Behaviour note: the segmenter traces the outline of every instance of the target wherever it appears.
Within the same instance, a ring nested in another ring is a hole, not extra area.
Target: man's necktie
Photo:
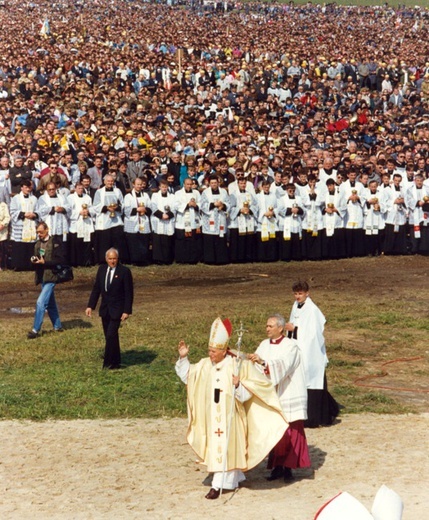
[[[106,291],[108,291],[111,285],[112,270],[113,269],[109,268],[107,273],[106,284]]]

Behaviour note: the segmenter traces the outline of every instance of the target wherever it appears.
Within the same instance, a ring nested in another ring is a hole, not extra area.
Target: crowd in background
[[[367,255],[429,253],[429,171],[429,104],[428,11],[422,8],[352,7],[264,3],[96,1],[88,3],[70,1],[27,3],[11,0],[0,7],[0,18],[3,28],[0,58],[0,238],[1,268],[28,269],[37,221],[47,221],[51,234],[63,236],[73,266],[102,262],[107,248],[117,246],[123,260],[140,266],[153,262],[217,263],[335,258]]]

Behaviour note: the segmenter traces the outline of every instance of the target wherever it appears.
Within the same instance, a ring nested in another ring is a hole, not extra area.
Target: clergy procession
[[[189,427],[187,437],[189,443],[213,477],[210,490],[204,497],[210,500],[217,499],[224,490],[236,490],[245,479],[244,473],[259,464],[271,451],[268,467],[273,470],[267,480],[292,479],[291,468],[311,466],[303,425],[306,415],[306,392],[305,379],[296,342],[282,336],[285,320],[280,314],[268,318],[267,333],[269,339],[262,342],[255,354],[247,356],[241,352],[242,328],[238,332],[237,349],[229,350],[228,344],[232,329],[230,321],[218,318],[213,322],[210,333],[208,356],[196,364],[190,364],[188,359],[189,347],[183,340],[178,344],[179,358],[176,364],[176,373],[187,386]],[[265,356],[263,360],[258,353]]]
[[[312,467],[304,427],[332,426],[339,413],[339,406],[328,391],[325,370],[328,361],[324,338],[325,318],[309,296],[309,284],[300,280],[291,286],[295,300],[288,323],[280,313],[269,316],[266,323],[266,339],[261,342],[254,352],[245,354],[242,350],[242,341],[245,330],[241,324],[237,332],[238,339],[234,349],[229,348],[232,326],[229,320],[216,319],[211,326],[208,349],[209,356],[192,365],[189,360],[190,348],[183,339],[178,344],[179,358],[175,367],[177,375],[187,385],[189,426],[187,440],[209,472],[213,474],[210,491],[206,495],[206,499],[215,500],[226,490],[236,490],[245,479],[244,474],[268,456],[269,481],[283,479],[286,483],[294,480],[292,469]]]
[[[293,469],[311,467],[310,455],[304,428],[332,425],[339,412],[339,406],[328,392],[325,369],[328,362],[324,338],[325,317],[309,295],[309,284],[304,281],[296,281],[292,287],[295,301],[292,308],[289,323],[280,313],[268,316],[266,324],[266,337],[253,352],[244,353],[243,338],[246,331],[241,323],[236,332],[237,341],[233,348],[228,345],[234,333],[231,322],[227,319],[216,318],[211,327],[208,345],[208,356],[195,363],[190,363],[191,347],[182,339],[178,345],[179,358],[175,366],[176,374],[187,387],[188,429],[187,440],[198,458],[197,463],[206,466],[209,476],[202,482],[210,487],[204,498],[215,501],[225,493],[236,492],[246,479],[245,474],[267,458],[267,468],[271,470],[266,480],[270,482],[280,480],[289,485],[295,480]],[[314,520],[401,520],[404,506],[401,497],[394,491],[383,484],[377,492],[370,514],[362,503],[347,492],[340,493],[329,500],[317,511]]]
[[[182,183],[161,175],[155,188],[149,189],[146,175],[135,177],[128,189],[123,189],[115,173],[107,173],[99,179],[101,186],[95,190],[88,175],[84,175],[73,185],[68,180],[60,183],[58,174],[47,173],[55,182],[47,182],[44,175],[38,184],[28,179],[20,181],[19,192],[12,194],[9,206],[3,202],[5,216],[10,212],[10,251],[4,243],[3,253],[10,252],[10,266],[18,271],[28,269],[32,248],[35,242],[37,221],[46,221],[51,234],[62,238],[71,266],[86,266],[103,263],[105,251],[111,247],[117,248],[124,262],[139,266],[152,264],[197,263],[215,264],[333,259],[386,254],[429,254],[429,182],[419,173],[410,180],[399,173],[382,177],[382,183],[350,170],[346,178],[333,169],[328,173],[322,169],[309,175],[301,171],[299,177],[284,172],[277,182],[269,169],[261,182],[251,182],[241,169],[230,168],[226,179],[216,172],[200,176],[199,180],[185,176]],[[53,161],[48,168],[54,172],[59,167]]]

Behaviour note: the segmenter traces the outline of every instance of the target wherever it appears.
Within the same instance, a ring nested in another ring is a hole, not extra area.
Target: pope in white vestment
[[[188,416],[189,420],[187,440],[209,472],[214,472],[212,487],[205,497],[209,499],[217,499],[221,489],[235,489],[245,478],[243,473],[256,466],[282,437],[288,426],[282,412],[278,397],[272,384],[247,360],[238,361],[228,349],[227,344],[231,329],[228,321],[224,322],[218,318],[212,326],[209,344],[209,358],[205,358],[195,364],[190,363],[187,356],[189,348],[182,340],[179,344],[179,359],[176,364],[176,372],[188,388]]]

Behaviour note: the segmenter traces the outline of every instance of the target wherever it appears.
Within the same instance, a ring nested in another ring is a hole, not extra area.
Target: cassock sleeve
[[[184,384],[187,384],[187,381],[190,367],[190,363],[187,357],[183,358],[179,358],[175,365],[175,369],[177,376],[181,379]]]

